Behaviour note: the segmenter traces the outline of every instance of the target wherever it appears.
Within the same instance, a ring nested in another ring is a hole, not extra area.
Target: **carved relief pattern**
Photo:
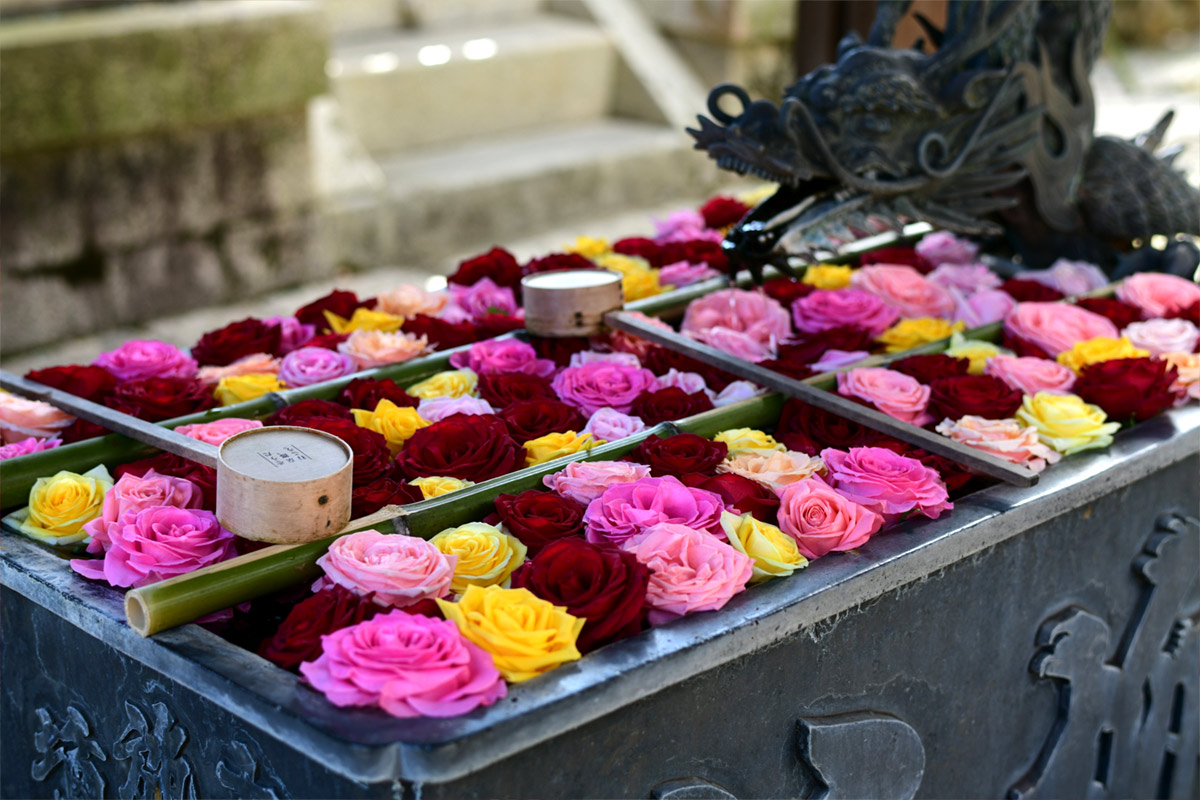
[[[33,737],[35,750],[41,757],[31,763],[31,777],[40,782],[50,779],[58,782],[53,791],[54,798],[102,797],[105,783],[96,762],[106,762],[106,756],[94,738],[91,727],[82,714],[74,705],[68,705],[63,720],[56,719],[46,707],[38,707],[34,711],[38,723]]]
[[[256,745],[235,740],[230,743],[224,757],[217,763],[216,774],[218,781],[236,797],[264,797],[276,800],[289,797],[281,780],[267,766]]]

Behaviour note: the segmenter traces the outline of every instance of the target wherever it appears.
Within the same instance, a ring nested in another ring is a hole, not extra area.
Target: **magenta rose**
[[[868,331],[873,335],[878,335],[896,322],[900,314],[876,295],[859,289],[847,288],[835,290],[816,290],[794,302],[792,306],[792,315],[795,326],[800,332],[813,334],[845,326],[857,327]]]
[[[277,378],[290,388],[307,386],[350,375],[359,370],[355,359],[348,355],[328,349],[311,347],[301,347],[283,357]]]
[[[499,286],[489,278],[483,278],[468,287],[451,283],[449,287],[453,305],[465,313],[468,319],[478,321],[491,313],[497,313],[515,316],[519,311],[513,289]],[[449,318],[450,308],[443,314]]]
[[[444,554],[424,539],[402,535],[385,535],[371,528],[344,536],[334,541],[327,552],[316,561],[326,574],[313,585],[314,592],[334,584],[341,586],[380,605],[404,608],[425,599],[446,597],[449,593],[458,556]]]
[[[760,292],[726,288],[694,301],[688,306],[681,328],[684,335],[746,360],[757,362],[772,357],[778,344],[787,338],[791,331],[787,312],[779,302]]]
[[[660,269],[659,276],[660,283],[678,288],[713,278],[720,277],[722,273],[708,266],[707,262],[701,262],[697,264],[690,264],[684,261],[680,261],[669,265],[665,265]]]
[[[949,502],[947,489],[937,472],[913,458],[902,456],[887,448],[875,447],[855,447],[846,452],[830,449],[822,450],[821,457],[829,471],[828,480],[837,491],[845,497],[882,515],[887,521],[914,509],[935,520],[943,511],[953,509],[953,504]]]
[[[395,717],[453,717],[494,703],[507,694],[505,684],[488,653],[464,638],[454,623],[396,610],[342,629],[322,638],[322,655],[315,661],[300,664],[300,673],[335,706],[376,706]]]
[[[0,446],[0,461],[13,458],[17,458],[57,447],[63,443],[60,439],[39,439],[30,437],[19,441]]]
[[[476,342],[468,351],[455,353],[450,358],[451,365],[457,368],[468,367],[479,375],[520,373],[546,378],[551,377],[557,369],[554,362],[547,359],[539,359],[533,346],[516,339],[501,339]]]
[[[664,522],[649,526],[629,548],[639,562],[647,566],[651,573],[646,597],[651,609],[647,617],[652,625],[658,625],[691,613],[720,609],[735,595],[744,590],[752,574],[753,560],[726,543],[708,534],[685,525]]]
[[[141,476],[129,473],[121,475],[104,497],[101,516],[87,523],[83,528],[89,536],[87,552],[94,554],[104,552],[110,545],[109,527],[118,523],[123,517],[152,507],[167,506],[196,509],[204,506],[204,492],[195,484],[183,478],[163,475],[151,469]]]
[[[169,378],[192,379],[198,371],[198,362],[182,349],[158,340],[130,340],[114,350],[100,354],[92,363],[105,369],[121,381],[128,381],[149,378]]]
[[[978,245],[944,230],[926,234],[917,244],[914,250],[933,265],[952,264],[968,264],[976,260],[979,249]]]
[[[847,498],[818,478],[809,478],[787,485],[781,493],[778,515],[779,527],[796,541],[800,552],[808,559],[818,558],[830,552],[844,552],[861,546],[882,527],[883,518],[874,511]]]
[[[584,414],[591,415],[601,408],[609,407],[628,414],[634,402],[643,392],[653,391],[657,384],[657,378],[650,370],[626,365],[604,362],[594,362],[575,367],[568,367],[556,376],[551,385],[561,400],[580,409]]]
[[[676,478],[668,476],[660,478],[644,478],[631,483],[621,483],[611,486],[598,498],[590,502],[585,513],[586,539],[592,542],[610,542],[627,549],[627,544],[648,527],[663,522],[685,525],[724,538],[720,523],[720,516],[725,507],[723,499],[714,493],[686,486]]]
[[[281,355],[285,355],[303,346],[316,336],[316,326],[302,322],[294,316],[275,316],[262,320],[266,325],[278,328],[280,339],[276,352]]]
[[[902,421],[919,426],[923,426],[935,420],[927,410],[930,398],[930,389],[909,375],[881,367],[855,369],[837,374],[838,394],[845,397],[863,400],[882,412]]]
[[[617,484],[631,483],[650,476],[650,468],[645,465],[614,461],[596,461],[594,462],[576,462],[568,465],[562,471],[543,477],[543,484],[559,495],[586,506],[594,500],[602,496],[609,487]]]

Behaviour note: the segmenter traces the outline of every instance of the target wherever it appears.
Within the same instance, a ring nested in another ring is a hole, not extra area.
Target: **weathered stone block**
[[[90,167],[86,152],[76,150],[63,153],[31,154],[0,164],[0,261],[6,277],[10,271],[29,269],[46,263],[61,264],[77,258],[83,251],[88,234],[85,187]]]

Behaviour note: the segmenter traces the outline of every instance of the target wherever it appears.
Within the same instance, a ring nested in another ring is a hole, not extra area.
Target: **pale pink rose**
[[[100,354],[92,363],[106,369],[122,382],[152,377],[175,378],[190,378],[196,375],[198,364],[188,353],[177,347],[158,340],[129,340],[114,350]]]
[[[495,410],[488,401],[468,396],[460,397],[444,397],[439,397],[422,399],[417,408],[418,415],[423,419],[431,423],[440,421],[455,414],[472,415],[495,414]]]
[[[820,453],[829,471],[828,482],[843,496],[884,516],[885,521],[890,521],[907,512],[915,510],[933,519],[938,518],[942,512],[953,508],[946,487],[939,474],[916,459],[900,455],[886,448],[870,447],[857,447],[845,452],[827,448]]]
[[[945,231],[937,231],[926,235],[918,242],[915,248],[919,254],[935,265],[949,264],[968,264],[976,260],[979,249],[978,245]]]
[[[681,328],[684,335],[746,360],[757,362],[773,356],[778,344],[790,335],[790,324],[787,312],[779,302],[760,292],[726,288],[691,302],[687,309]]]
[[[871,404],[880,411],[902,421],[922,427],[934,421],[934,417],[927,412],[931,390],[912,377],[899,372],[881,367],[855,368],[837,375],[838,393],[844,397],[861,399]]]
[[[372,529],[368,529],[337,538],[316,562],[326,573],[312,587],[315,592],[335,583],[361,596],[369,596],[378,605],[404,608],[426,599],[446,597],[449,593],[458,556],[444,554],[435,546],[421,538],[396,534],[386,535]]]
[[[322,653],[315,661],[302,663],[299,668],[305,679],[334,705],[378,707],[393,716],[400,718],[429,717],[453,717],[493,704],[506,695],[506,685],[488,652],[465,639],[453,622],[396,610],[322,636]]]
[[[984,367],[984,374],[999,378],[1011,388],[1031,396],[1041,392],[1057,394],[1070,394],[1078,376],[1069,368],[1050,360],[1033,357],[1022,357],[1000,354],[988,359]]]
[[[1193,282],[1178,276],[1163,273],[1138,273],[1127,278],[1116,287],[1117,298],[1138,307],[1146,318],[1164,317],[1187,307],[1200,300],[1200,286]]]
[[[630,550],[639,561],[651,570],[646,599],[651,608],[648,618],[652,625],[658,625],[691,613],[720,609],[735,595],[744,590],[752,575],[752,559],[709,534],[681,524],[661,523],[648,527]]]
[[[301,347],[283,356],[277,378],[286,385],[293,388],[308,386],[350,375],[359,370],[356,359],[346,354],[319,347]]]
[[[628,415],[611,408],[600,408],[592,414],[581,433],[591,433],[597,441],[612,442],[645,430],[646,424],[640,417]]]
[[[877,336],[895,323],[899,317],[899,312],[873,293],[859,289],[845,288],[834,290],[816,290],[794,301],[792,307],[792,318],[797,330],[806,333],[818,333],[842,326],[862,328]]]
[[[571,354],[568,367],[578,367],[586,364],[601,363],[619,364],[639,369],[642,365],[638,355],[627,352],[601,352],[593,350],[578,351]]]
[[[731,382],[719,393],[713,401],[715,407],[721,407],[752,398],[766,393],[766,390],[751,382],[742,380]]]
[[[668,476],[660,478],[646,477],[631,483],[619,483],[609,486],[602,495],[589,503],[584,516],[586,539],[594,543],[610,542],[627,549],[628,542],[650,526],[663,522],[675,523],[708,532],[720,538],[726,538],[720,523],[720,516],[725,507],[724,500],[715,493],[686,486],[676,478]]]
[[[939,284],[948,289],[956,290],[966,295],[970,295],[986,289],[996,289],[1003,283],[1002,279],[985,265],[981,263],[955,264],[948,263],[943,263],[935,269],[927,276],[929,280]]]
[[[484,277],[470,286],[450,283],[449,287],[454,304],[468,314],[472,320],[478,320],[490,313],[497,313],[520,316],[521,312],[516,300],[514,292],[511,288],[499,286],[489,278]]]
[[[1200,400],[1200,355],[1189,352],[1173,352],[1159,356],[1160,360],[1166,361],[1169,367],[1174,367],[1177,372],[1177,377],[1170,388],[1177,396],[1176,405],[1182,405],[1190,399],[1195,400]]]
[[[818,558],[830,552],[845,552],[865,544],[883,525],[884,519],[874,511],[847,498],[819,479],[811,478],[786,486],[781,493],[778,515],[779,527],[796,541],[799,550],[808,559]]]
[[[297,318],[289,316],[274,316],[264,320],[265,324],[278,327],[281,335],[279,353],[285,355],[302,346],[316,335],[316,325],[301,323]]]
[[[703,217],[699,212],[691,210],[680,210],[669,214],[665,220],[653,219],[656,230],[655,241],[661,243],[702,239],[702,240],[721,241],[723,234],[718,238],[713,238],[713,234],[720,234],[720,232],[707,228]]]
[[[868,357],[870,353],[866,351],[846,351],[831,349],[825,352],[818,361],[810,364],[810,368],[815,372],[835,371],[859,362]]]
[[[257,353],[243,357],[226,366],[208,366],[198,369],[197,379],[206,385],[217,385],[223,378],[257,374],[278,374],[281,367],[281,360],[265,353]]]
[[[625,365],[602,362],[594,362],[575,367],[568,367],[557,374],[550,385],[562,401],[574,406],[589,415],[601,408],[610,407],[625,413],[629,412],[635,399],[645,391],[654,391],[658,378],[649,370]]]
[[[576,502],[585,505],[602,496],[606,489],[618,483],[631,483],[650,476],[650,469],[647,465],[616,461],[574,462],[559,472],[543,477],[543,484],[559,495]]]
[[[1052,302],[1025,302],[1019,304],[1005,317],[1004,328],[1009,334],[1025,340],[1039,347],[1052,356],[1071,349],[1075,343],[1100,336],[1118,339],[1119,332],[1113,323],[1105,317],[1071,304]]]
[[[787,485],[804,480],[825,470],[822,459],[795,451],[758,450],[748,449],[738,451],[735,455],[717,465],[716,472],[736,474],[754,481],[767,487],[778,493]]]
[[[39,439],[30,437],[19,441],[0,446],[0,460],[15,458],[54,448],[62,444],[61,440],[55,439]]]
[[[525,342],[511,339],[490,339],[474,343],[466,352],[457,352],[451,355],[450,360],[451,365],[457,368],[468,367],[478,374],[506,374],[519,373],[548,378],[554,374],[557,365],[551,360],[538,358],[533,346]]]
[[[357,330],[352,333],[348,339],[337,346],[339,351],[355,360],[361,370],[410,360],[428,351],[428,340],[425,335],[417,336],[401,332],[387,333],[380,331]]]
[[[644,358],[653,345],[648,340],[620,331],[611,331],[608,335],[609,345],[614,351],[633,354],[639,358]],[[667,331],[673,331],[670,325],[657,318],[648,316],[640,312],[627,312],[642,321]]]
[[[263,422],[258,420],[230,417],[207,423],[200,423],[175,427],[175,432],[196,440],[217,446],[234,435],[244,431],[263,427]]]
[[[904,265],[873,264],[854,271],[851,276],[851,286],[876,295],[906,318],[930,317],[948,319],[953,316],[955,309],[955,300],[950,290],[928,279],[913,267]]]
[[[1054,262],[1050,268],[1045,270],[1030,270],[1019,273],[1014,277],[1023,280],[1032,280],[1054,289],[1069,297],[1096,290],[1108,284],[1108,277],[1095,265],[1082,261],[1073,261],[1060,258]]]
[[[687,394],[691,394],[702,391],[712,396],[708,389],[705,379],[697,373],[689,372],[682,372],[672,367],[667,373],[659,377],[655,391],[671,387],[679,388]]]
[[[110,529],[128,515],[134,515],[146,509],[163,506],[198,509],[203,506],[203,492],[197,485],[185,479],[159,474],[152,469],[140,477],[127,473],[121,476],[104,496],[101,515],[84,525],[84,530],[88,535],[87,552],[95,554],[106,551],[111,545]]]
[[[1122,333],[1133,343],[1134,347],[1150,351],[1151,355],[1157,356],[1172,352],[1194,352],[1200,338],[1200,328],[1189,320],[1177,319],[1155,319],[1129,324]]]
[[[982,326],[1003,320],[1016,305],[1016,301],[1008,293],[998,289],[985,289],[967,296],[957,291],[953,292],[956,304],[953,321],[962,321],[968,329]]]
[[[473,319],[471,314],[461,307],[451,302],[444,307],[437,317],[447,322],[456,324],[472,322]]]
[[[57,435],[74,421],[74,417],[45,402],[26,399],[7,392],[0,392],[0,441],[6,444],[18,442],[31,437],[37,439],[46,439]]]
[[[1059,453],[1039,442],[1037,427],[1023,427],[1014,419],[993,420],[973,415],[967,415],[957,420],[945,419],[935,427],[937,432],[953,440],[1003,459],[1026,467],[1035,472],[1042,472],[1048,464],[1056,463],[1061,457]]]
[[[721,276],[719,271],[708,266],[707,262],[700,262],[693,265],[683,260],[672,264],[663,266],[659,272],[659,278],[660,284],[673,286],[678,288]]]
[[[448,303],[449,298],[446,292],[430,292],[412,284],[403,284],[390,291],[379,294],[376,299],[376,310],[408,319],[420,315],[436,316]]]

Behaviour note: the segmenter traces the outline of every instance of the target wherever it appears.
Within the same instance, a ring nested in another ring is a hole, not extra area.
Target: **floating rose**
[[[430,476],[414,479],[408,484],[417,488],[422,495],[421,499],[430,499],[448,494],[475,485],[472,481],[461,480],[457,478],[437,476]]]
[[[1164,273],[1138,273],[1127,278],[1117,286],[1116,295],[1118,299],[1138,307],[1147,318],[1171,317],[1173,313],[1200,301],[1200,286],[1184,278]]]
[[[586,536],[590,542],[610,542],[625,548],[648,527],[661,522],[674,523],[721,536],[720,514],[724,509],[724,503],[718,495],[702,490],[689,488],[673,477],[646,478],[630,483],[618,483],[607,488],[601,496],[589,503],[585,516]]]
[[[562,471],[543,477],[543,483],[551,490],[564,497],[586,506],[592,501],[602,496],[607,489],[615,484],[632,483],[650,476],[650,468],[644,465],[613,461],[597,461],[593,462],[577,462],[570,464]]]
[[[1087,366],[1117,359],[1142,358],[1151,355],[1148,351],[1135,347],[1130,340],[1124,337],[1114,338],[1101,336],[1075,343],[1070,349],[1059,353],[1056,359],[1058,363],[1071,369],[1078,374]]]
[[[200,423],[180,426],[175,428],[175,432],[193,439],[213,445],[220,445],[227,439],[236,434],[244,431],[263,427],[263,422],[256,420],[231,417],[207,423]]]
[[[946,320],[926,317],[902,319],[876,338],[876,343],[883,345],[887,353],[902,352],[926,344],[948,338],[956,331],[962,331],[965,326],[962,321],[952,323]]]
[[[582,452],[590,451],[598,442],[591,433],[577,433],[573,431],[566,431],[561,433],[550,433],[524,443],[526,458],[526,466],[535,466],[556,459]]]
[[[87,538],[86,524],[101,515],[105,496],[113,484],[113,480],[102,464],[82,474],[66,471],[60,471],[51,476],[39,478],[30,490],[28,505],[6,517],[5,521],[11,524],[22,534],[51,545],[73,544]]]
[[[780,496],[780,506],[778,514],[780,528],[797,542],[799,552],[805,557],[811,559],[819,558],[831,552],[844,552],[861,546],[882,527],[883,518],[873,510],[846,497],[819,479],[810,478],[785,487]]]
[[[757,583],[771,578],[790,576],[795,570],[807,567],[808,559],[801,554],[795,541],[775,526],[758,520],[751,514],[736,515],[725,511],[722,515],[722,525],[731,547],[753,560],[751,583]]]
[[[321,639],[329,634],[372,617],[380,610],[379,606],[339,586],[334,586],[305,599],[291,608],[287,616],[273,635],[261,643],[258,649],[259,655],[284,669],[295,671],[303,661],[316,661],[321,655]]]
[[[532,345],[516,339],[503,339],[477,342],[465,353],[459,352],[451,355],[450,364],[458,368],[468,367],[479,375],[504,374],[520,373],[546,378],[552,377],[556,370],[555,363],[547,359],[540,359]]]
[[[1022,302],[1005,318],[1004,327],[1006,333],[1028,342],[1053,356],[1071,349],[1075,343],[1099,337],[1117,338],[1118,334],[1117,328],[1106,318],[1074,305],[1049,302]]]
[[[129,340],[114,350],[102,353],[92,363],[103,368],[120,380],[125,381],[152,377],[171,378],[191,378],[195,376],[198,368],[196,360],[179,348],[159,340]]]
[[[837,375],[837,391],[839,395],[864,401],[882,412],[902,421],[919,426],[923,426],[935,420],[927,411],[930,398],[930,389],[908,375],[881,367],[856,368]]]
[[[427,336],[403,332],[387,332],[375,330],[357,330],[350,335],[348,339],[336,346],[339,352],[355,361],[359,369],[366,369],[405,362],[425,353],[430,348]]]
[[[773,356],[776,346],[790,335],[790,326],[787,312],[779,302],[761,293],[737,289],[725,289],[693,301],[688,307],[680,331],[685,335],[739,357],[756,362]]]
[[[552,380],[552,388],[563,401],[578,408],[584,413],[589,415],[602,408],[610,407],[623,413],[629,413],[634,402],[643,392],[652,391],[657,384],[657,377],[648,369],[604,362],[595,362],[576,367],[567,367]]]
[[[1013,419],[988,419],[980,416],[968,415],[956,420],[944,419],[936,428],[937,432],[956,441],[1000,458],[1026,467],[1035,472],[1042,472],[1048,464],[1056,463],[1062,456],[1040,442],[1036,428],[1023,426]]]
[[[875,294],[859,289],[841,289],[837,290],[817,290],[795,301],[791,308],[794,325],[801,332],[813,334],[844,326],[858,327],[868,331],[873,335],[878,335],[894,324],[901,314]]]
[[[223,406],[253,400],[270,393],[279,391],[285,388],[284,384],[278,380],[274,374],[266,373],[252,373],[243,375],[225,377],[221,378],[217,386],[213,391],[213,397]]]
[[[545,546],[554,541],[567,537],[581,536],[583,532],[583,509],[579,504],[550,492],[530,490],[517,495],[503,494],[497,496],[494,502],[496,511],[507,530],[527,546],[530,555],[535,556]]]
[[[17,442],[31,437],[37,439],[46,439],[57,434],[65,429],[74,421],[74,417],[45,402],[26,399],[10,393],[0,391],[0,441],[7,443]]]
[[[1061,395],[1040,392],[1032,396],[1026,395],[1021,408],[1016,414],[1017,420],[1023,424],[1036,427],[1041,442],[1066,456],[1085,450],[1103,448],[1112,443],[1112,436],[1121,426],[1116,422],[1108,422],[1104,411],[1097,406],[1089,404],[1076,395],[1069,394]]]
[[[449,593],[456,568],[457,556],[444,554],[434,543],[415,537],[396,534],[386,535],[369,528],[337,538],[316,562],[326,574],[313,585],[314,592],[332,585],[340,586],[383,606],[404,608],[426,599],[444,597]]]
[[[303,347],[291,352],[282,359],[278,376],[279,380],[291,387],[307,386],[350,375],[359,369],[355,359],[347,355],[322,348],[310,347]]]
[[[1123,337],[1128,339],[1137,348],[1145,350],[1155,357],[1172,352],[1182,352],[1189,353],[1194,351],[1200,338],[1200,329],[1193,322],[1183,319],[1153,319],[1128,325],[1123,332]]]
[[[999,378],[1012,388],[1026,395],[1032,395],[1043,392],[1066,394],[1071,392],[1076,380],[1076,375],[1072,370],[1056,362],[1034,357],[1019,357],[1008,355],[998,355],[989,359],[985,367],[985,374]]]
[[[648,616],[651,624],[661,624],[691,613],[720,609],[735,595],[743,591],[753,574],[753,562],[751,558],[727,544],[704,532],[681,524],[659,523],[646,529],[629,548],[639,562],[647,566],[651,573],[647,591],[647,600],[651,608]]]
[[[876,264],[862,267],[853,274],[851,281],[852,286],[876,295],[906,318],[920,318],[925,317],[947,319],[953,316],[956,306],[954,297],[948,289],[926,277],[911,266]]]
[[[793,451],[756,451],[746,450],[739,452],[717,466],[718,472],[740,475],[779,492],[787,485],[825,471],[825,466],[820,458]]]
[[[597,439],[608,442],[615,441],[645,430],[646,424],[640,417],[622,413],[611,408],[606,407],[597,410],[592,414],[582,431],[593,434]]]
[[[945,485],[936,471],[926,466],[916,459],[900,455],[888,449],[879,447],[858,447],[845,452],[828,449],[822,451],[821,456],[829,470],[829,481],[835,490],[847,498],[887,517],[898,515],[915,510],[933,519],[938,518],[943,511],[953,509]]]
[[[454,559],[454,573],[450,588],[456,593],[463,593],[471,586],[507,585],[511,573],[525,561],[527,547],[515,537],[485,523],[470,523],[444,530],[430,539],[429,543],[446,555]]]

